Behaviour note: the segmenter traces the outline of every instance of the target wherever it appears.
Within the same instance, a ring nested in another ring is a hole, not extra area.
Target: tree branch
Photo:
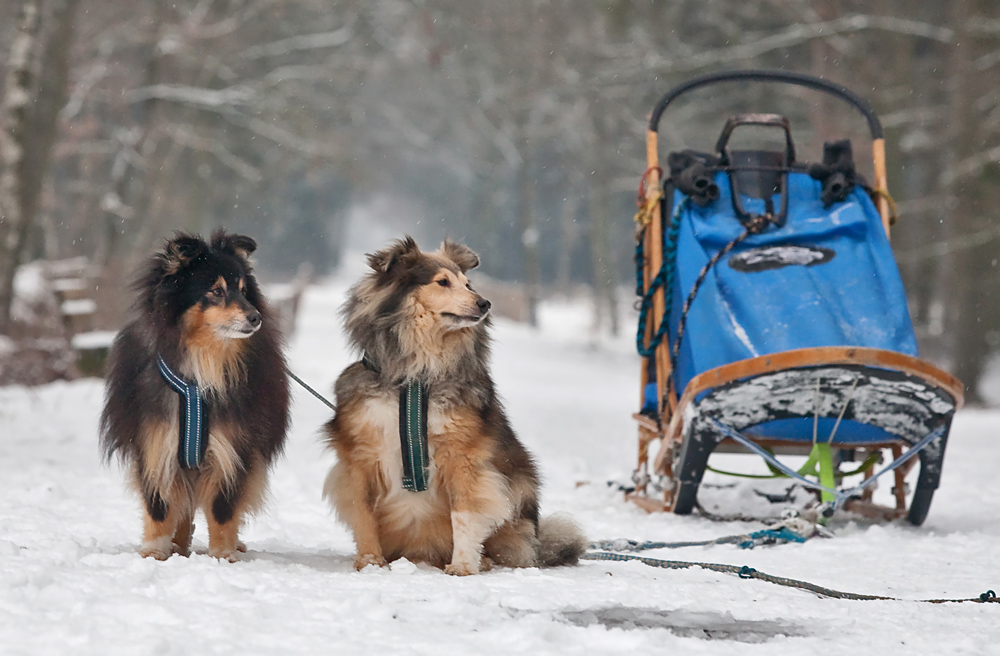
[[[153,99],[204,107],[217,108],[246,105],[256,98],[256,92],[245,86],[230,87],[218,90],[184,85],[164,84],[157,84],[134,89],[125,94],[128,102],[135,103]]]
[[[924,38],[948,44],[952,42],[955,35],[953,30],[927,23],[900,18],[857,14],[824,22],[792,26],[783,32],[771,35],[752,42],[703,52],[683,58],[673,59],[660,56],[644,62],[642,69],[625,72],[604,73],[598,77],[617,83],[632,82],[627,76],[658,74],[699,69],[738,60],[755,58],[772,51],[801,44],[817,38],[828,38],[834,35],[851,33],[869,30],[878,30]]]
[[[317,147],[316,142],[299,136],[289,130],[282,127],[257,118],[247,118],[223,112],[222,118],[239,127],[249,130],[255,134],[266,138],[290,150],[312,157],[324,154],[321,149]]]
[[[979,58],[974,63],[974,65],[977,70],[982,71],[986,70],[999,63],[1000,63],[1000,48]]]
[[[985,245],[1000,238],[1000,227],[993,226],[968,234],[909,250],[900,251],[895,254],[897,262],[904,263],[918,262],[926,259],[943,257],[961,251]]]
[[[186,126],[172,125],[167,130],[169,136],[179,144],[196,151],[211,153],[221,163],[232,170],[245,179],[251,182],[260,182],[263,178],[261,171],[229,150],[223,143],[216,139],[212,139],[200,136],[190,130]]]
[[[962,160],[956,164],[952,170],[946,172],[943,177],[945,184],[949,184],[957,179],[975,174],[987,166],[1000,164],[1000,146],[994,146],[994,147]]]
[[[349,42],[354,34],[354,20],[351,20],[348,24],[336,30],[325,32],[291,37],[252,47],[243,51],[242,58],[251,60],[284,55],[300,51],[339,47]]]
[[[263,2],[253,3],[240,7],[230,16],[211,24],[203,24],[209,9],[214,0],[202,0],[189,14],[184,22],[185,34],[194,39],[203,40],[214,39],[233,33],[261,11],[269,3]]]

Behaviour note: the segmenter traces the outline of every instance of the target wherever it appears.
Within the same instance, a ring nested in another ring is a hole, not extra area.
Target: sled
[[[938,485],[952,419],[963,400],[963,385],[950,374],[919,358],[904,290],[889,244],[892,202],[887,190],[884,140],[879,120],[867,101],[844,87],[819,78],[781,71],[735,71],[699,76],[669,91],[654,107],[647,132],[647,170],[640,185],[637,221],[637,291],[641,298],[637,345],[642,358],[638,461],[629,498],[647,510],[688,514],[696,507],[698,490],[712,453],[724,451],[761,455],[775,476],[787,476],[816,492],[818,506],[825,517],[844,509],[878,519],[906,518],[915,526],[923,523]],[[874,172],[871,188],[855,173],[849,142],[826,143],[822,165],[798,162],[788,119],[775,114],[745,114],[729,118],[712,153],[672,153],[666,174],[660,165],[656,133],[663,113],[674,100],[695,88],[736,81],[783,83],[834,95],[862,114],[871,132]],[[783,133],[783,148],[776,150],[733,150],[729,145],[733,132],[746,126]],[[875,481],[892,473],[895,506],[878,506],[871,501]],[[808,455],[805,465],[793,470],[779,456]],[[912,492],[905,477],[920,463]]]

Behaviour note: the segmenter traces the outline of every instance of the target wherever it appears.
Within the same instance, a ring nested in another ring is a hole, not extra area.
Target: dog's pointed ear
[[[207,250],[208,246],[202,239],[195,236],[179,233],[172,239],[168,241],[161,256],[164,263],[164,275],[174,275]]]
[[[257,249],[256,241],[250,237],[243,235],[233,234],[229,234],[222,230],[214,232],[212,239],[212,248],[219,251],[232,253],[245,261],[249,262],[251,254]]]
[[[415,254],[419,254],[419,249],[413,238],[408,235],[403,239],[398,240],[387,248],[367,255],[367,260],[370,267],[375,271],[380,274],[389,272],[404,256]]]
[[[441,253],[455,263],[463,273],[479,266],[480,262],[479,256],[471,249],[465,245],[454,242],[446,238],[441,246]]]

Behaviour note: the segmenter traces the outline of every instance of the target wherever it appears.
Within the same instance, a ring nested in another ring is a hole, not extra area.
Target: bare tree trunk
[[[618,313],[616,269],[609,241],[608,226],[609,205],[607,184],[602,178],[591,183],[590,194],[590,247],[592,259],[593,283],[595,298],[595,325],[598,329],[602,327],[604,317],[607,317],[610,331],[613,336],[618,336],[620,330]]]
[[[952,0],[948,4],[949,22],[957,34],[948,62],[950,130],[948,159],[943,173],[945,180],[943,188],[947,202],[946,240],[956,244],[959,237],[974,233],[983,227],[982,207],[977,205],[974,184],[958,170],[959,161],[977,151],[980,121],[972,93],[978,82],[974,71],[975,41],[969,30],[970,18],[977,9],[985,9],[982,3],[972,0]],[[983,315],[987,301],[987,287],[982,275],[990,268],[991,248],[978,247],[954,250],[948,257],[944,288],[951,299],[946,322],[954,373],[966,385],[966,402],[980,403],[979,382],[990,349],[985,338],[986,328]]]
[[[525,137],[518,141],[522,148],[521,159],[517,173],[517,184],[523,258],[524,285],[528,307],[528,324],[533,327],[538,327],[537,307],[539,300],[539,271],[538,250],[539,232],[534,223],[533,211],[535,183],[531,175],[531,158],[529,152],[531,147]]]
[[[35,85],[32,66],[32,54],[35,50],[40,26],[40,1],[27,0],[22,7],[18,32],[12,45],[5,88],[5,96],[0,117],[4,124],[0,137],[0,333],[7,334],[10,329],[14,276],[23,251],[27,217],[23,206],[24,174],[29,128],[29,110]]]
[[[556,278],[556,287],[563,293],[569,293],[572,287],[572,264],[579,231],[579,227],[577,223],[577,212],[580,206],[580,200],[578,196],[578,190],[571,185],[568,185],[567,197],[562,203],[560,215],[560,244],[559,248]]]
[[[123,254],[122,258],[131,269],[140,261],[145,258],[148,251],[155,243],[157,236],[161,232],[164,214],[171,198],[169,191],[174,182],[186,148],[179,140],[171,139],[166,147],[166,152],[161,154],[151,153],[149,160],[157,157],[144,179],[144,186],[148,191],[144,198],[141,222],[128,254]],[[183,229],[193,233],[199,233],[203,230],[201,214],[189,213],[185,218]],[[189,122],[193,124],[197,121],[197,109],[185,108],[171,115],[175,122]],[[197,74],[195,85],[201,87],[207,84],[211,77],[211,72],[207,66],[203,66]],[[150,125],[147,130],[154,126]]]
[[[905,125],[887,131],[887,146],[898,151],[896,156],[891,149],[889,162],[898,161],[900,166],[890,166],[889,187],[900,200],[908,201],[909,209],[902,212],[900,223],[892,232],[893,248],[898,252],[916,251],[944,240],[945,227],[941,221],[943,202],[947,194],[941,191],[937,170],[941,165],[938,146],[928,138],[913,140],[907,149],[902,148],[902,137],[932,133],[931,126],[909,127]],[[904,258],[899,264],[910,302],[910,308],[923,357],[940,360],[946,348],[942,346],[942,327],[932,314],[932,306],[946,303],[935,283],[941,278],[941,257]],[[910,40],[902,43],[900,56],[890,65],[904,83],[914,91],[920,90],[934,75],[941,62],[940,52],[923,43]],[[925,89],[923,93],[914,93],[909,108],[930,112],[943,100],[943,96]],[[933,19],[936,7],[922,7],[922,14],[914,18]],[[937,199],[937,203],[923,203],[921,199]]]
[[[112,165],[110,190],[104,203],[106,243],[101,258],[103,264],[109,264],[121,256],[121,236],[128,230],[122,226],[131,222],[131,230],[143,229],[151,192],[145,187],[142,169],[153,169],[151,162],[157,146],[151,139],[159,114],[160,101],[151,96],[139,104],[134,128],[128,132]],[[164,56],[158,47],[168,22],[169,13],[164,0],[147,0],[143,3],[146,13],[144,26],[148,31],[145,37],[145,57],[144,86],[151,87],[160,83],[163,74]]]
[[[68,98],[68,84],[70,65],[70,58],[78,0],[55,0],[51,6],[51,27],[47,29],[47,33],[41,55],[40,70],[36,100],[30,120],[29,141],[32,145],[25,154],[24,187],[22,191],[25,229],[32,224],[39,209],[43,186],[48,174],[52,151],[58,132],[58,117]]]

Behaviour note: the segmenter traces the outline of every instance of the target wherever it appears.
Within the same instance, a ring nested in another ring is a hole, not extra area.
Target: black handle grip
[[[816,77],[804,74],[777,70],[736,70],[708,74],[693,78],[667,92],[654,107],[649,124],[649,131],[657,132],[661,117],[668,105],[681,95],[694,89],[719,83],[735,81],[774,82],[797,85],[820,91],[840,98],[853,106],[865,117],[873,140],[884,138],[881,123],[868,101],[844,86]]]
[[[722,156],[725,162],[729,162],[727,148],[729,140],[735,128],[744,125],[755,125],[780,128],[784,132],[786,146],[784,166],[790,166],[795,160],[795,150],[788,118],[775,114],[742,114],[728,119],[717,142],[716,152]]]

